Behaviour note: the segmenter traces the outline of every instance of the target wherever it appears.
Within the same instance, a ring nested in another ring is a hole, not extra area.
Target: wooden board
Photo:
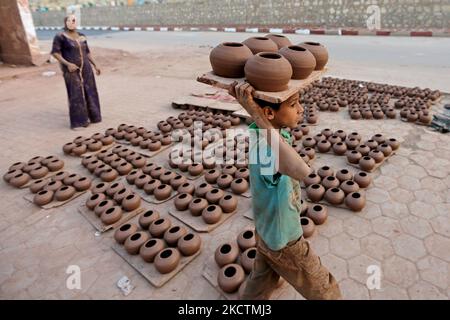
[[[326,72],[326,68],[322,69],[324,70],[314,71],[307,79],[301,80],[290,80],[288,85],[288,89],[284,91],[278,92],[255,91],[254,97],[270,102],[275,103],[280,103],[285,101],[294,94],[298,92],[302,88],[316,80]],[[197,81],[216,87],[224,89],[228,89],[233,82],[241,83],[246,81],[245,78],[226,78],[215,75],[212,71],[210,71],[198,77]]]
[[[124,211],[121,219],[115,223],[110,225],[104,225],[101,221],[99,217],[93,212],[95,211],[90,210],[83,204],[78,208],[78,212],[90,223],[99,231],[103,233],[111,229],[114,229],[120,226],[132,218],[141,213],[145,210],[141,207],[133,211],[129,212]]]
[[[161,274],[155,267],[153,263],[149,263],[144,261],[139,255],[131,255],[127,253],[123,245],[119,245],[118,243],[115,243],[110,247],[120,256],[131,266],[137,271],[148,281],[155,287],[161,287],[174,277],[185,267],[198,256],[200,255],[201,249],[193,255],[188,257],[182,256],[178,265],[172,272],[165,274]]]
[[[84,190],[86,191],[77,192],[70,198],[68,200],[62,201],[58,201],[54,200],[47,204],[39,207],[47,210],[52,208],[59,207],[77,198],[87,192],[89,190]],[[25,195],[22,197],[26,200],[32,203],[34,203],[33,199],[34,199],[35,194],[34,194],[30,192]]]

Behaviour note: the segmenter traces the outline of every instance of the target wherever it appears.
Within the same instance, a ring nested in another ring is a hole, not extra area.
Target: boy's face
[[[266,116],[273,126],[276,128],[286,127],[293,128],[297,127],[297,124],[303,117],[304,108],[300,105],[299,98],[299,94],[297,93],[281,104],[279,109],[277,110],[270,109],[265,111]]]

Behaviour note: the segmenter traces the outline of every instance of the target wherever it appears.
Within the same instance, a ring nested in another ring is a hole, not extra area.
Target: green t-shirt
[[[266,164],[270,161],[273,165],[276,159],[272,151],[265,138],[259,133],[259,129],[254,122],[249,127],[251,136],[250,140],[249,161],[250,181],[254,218],[256,231],[268,247],[272,250],[276,251],[281,249],[287,245],[291,241],[296,240],[303,234],[299,217],[301,210],[301,190],[299,182],[287,176],[269,169]],[[280,133],[285,140],[291,144],[292,138],[288,132],[282,129]]]

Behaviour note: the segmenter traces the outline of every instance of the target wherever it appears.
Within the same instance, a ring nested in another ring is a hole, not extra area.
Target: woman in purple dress
[[[86,127],[91,123],[97,123],[101,121],[101,116],[99,99],[93,70],[91,64],[94,68],[98,76],[101,72],[90,54],[90,52],[85,35],[81,34],[76,31],[77,24],[75,15],[69,15],[64,20],[64,31],[55,36],[51,53],[60,63],[66,85],[69,103],[70,120],[72,129]]]

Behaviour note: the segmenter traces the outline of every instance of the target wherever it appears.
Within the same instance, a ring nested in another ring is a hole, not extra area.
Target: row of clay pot
[[[119,177],[119,175],[125,175],[128,171],[133,169],[132,165],[122,158],[118,157],[112,160],[112,155],[117,156],[117,155],[110,153],[109,155],[104,157],[103,160],[98,158],[98,156],[88,156],[82,159],[82,165],[86,168],[93,174],[98,177],[105,182],[109,182],[113,181]]]
[[[234,126],[239,125],[241,121],[239,117],[224,113],[216,113],[203,109],[198,110],[190,110],[186,112],[183,112],[178,115],[178,118],[186,124],[187,127],[192,127],[194,122],[202,122],[202,131],[205,131],[209,129],[214,128],[228,129]]]
[[[358,109],[354,108],[350,109],[349,107],[349,112],[351,119],[356,120],[365,119],[369,119],[382,120],[386,118],[391,119],[395,119],[397,116],[397,112],[393,109],[395,108],[389,108],[383,111],[382,109],[369,110],[367,109]]]
[[[148,130],[143,127],[139,127],[132,125],[120,124],[117,129],[113,128],[110,128],[105,131],[105,134],[109,134],[114,136],[118,140],[122,140],[124,139],[130,142],[130,144],[134,146],[138,146],[142,149],[147,149],[151,151],[158,151],[163,146],[172,144],[172,137],[170,133],[161,131],[162,132]],[[169,131],[172,131],[171,127]]]
[[[234,165],[229,165],[222,168],[222,172],[218,169],[213,169],[208,171],[205,175],[205,181],[210,184],[216,184],[221,189],[226,189],[230,188],[234,194],[242,194],[246,192],[249,188],[249,170],[246,168],[237,169]]]
[[[55,172],[61,170],[64,166],[64,161],[55,156],[52,155],[47,157],[38,156],[34,157],[27,162],[17,162],[11,165],[8,170],[3,176],[4,181],[14,187],[19,188],[25,185],[34,179],[41,179],[48,175],[51,172]]]
[[[143,168],[143,170],[137,169],[132,171],[127,175],[126,179],[129,184],[135,185],[138,189],[142,189],[147,194],[153,196],[156,200],[161,201],[169,199],[174,191],[179,189],[182,190],[194,187],[187,182],[186,178],[174,172],[152,163]]]
[[[72,142],[66,143],[63,147],[63,153],[71,155],[80,156],[87,152],[95,152],[101,150],[105,146],[110,145],[114,143],[114,137],[111,135],[107,135],[100,133],[95,133],[89,138],[83,136],[79,136],[75,138]]]
[[[71,198],[78,192],[82,192],[90,189],[92,181],[87,177],[83,177],[77,174],[71,174],[67,172],[60,172],[50,179],[39,179],[32,182],[29,188],[30,192],[34,194],[33,202],[40,207],[48,204],[53,201],[65,201]]]
[[[300,214],[300,224],[302,228],[304,238],[310,238],[314,233],[316,225],[320,225],[326,222],[328,215],[328,210],[326,206],[319,204],[315,204],[309,205],[304,201],[302,199],[302,210]]]
[[[139,255],[146,263],[154,263],[155,268],[162,274],[166,274],[171,272],[176,269],[180,262],[182,256],[188,257],[193,255],[199,251],[201,247],[201,238],[195,233],[190,232],[185,228],[181,226],[173,226],[170,219],[166,218],[160,218],[159,212],[152,210],[148,210],[139,216],[139,224],[142,229],[137,225],[133,223],[126,223],[116,230],[114,237],[117,243],[122,244],[129,255]]]
[[[214,257],[216,263],[220,268],[217,279],[219,287],[226,293],[232,293],[238,291],[245,279],[246,275],[252,271],[256,255],[256,240],[254,231],[249,229],[241,232],[235,240],[221,244],[215,251]]]
[[[344,190],[346,194],[359,190],[359,188],[366,188],[371,184],[372,180],[371,176],[365,172],[359,172],[353,175],[348,169],[341,169],[336,172],[328,166],[323,166],[317,170],[317,173],[314,172],[308,175],[303,181],[305,187],[315,184],[321,184],[324,182],[326,187],[336,187],[340,186]],[[327,182],[322,181],[327,177],[331,177],[335,178]],[[353,186],[347,182],[349,181],[353,181],[355,186]]]
[[[334,187],[326,189],[323,184],[313,184],[307,187],[306,192],[309,199],[313,202],[318,202],[324,200],[333,205],[340,205],[344,203],[349,208],[354,211],[361,211],[364,207],[366,202],[364,193],[360,191],[352,192],[346,195],[342,189],[338,187]],[[323,182],[332,182],[332,180],[338,180],[333,177],[326,177]],[[351,181],[348,182],[352,183]]]
[[[431,113],[427,110],[422,110],[418,111],[414,108],[402,108],[400,115],[402,119],[406,119],[408,122],[417,123],[415,122],[422,124],[427,125],[431,123],[432,121],[432,117]]]

